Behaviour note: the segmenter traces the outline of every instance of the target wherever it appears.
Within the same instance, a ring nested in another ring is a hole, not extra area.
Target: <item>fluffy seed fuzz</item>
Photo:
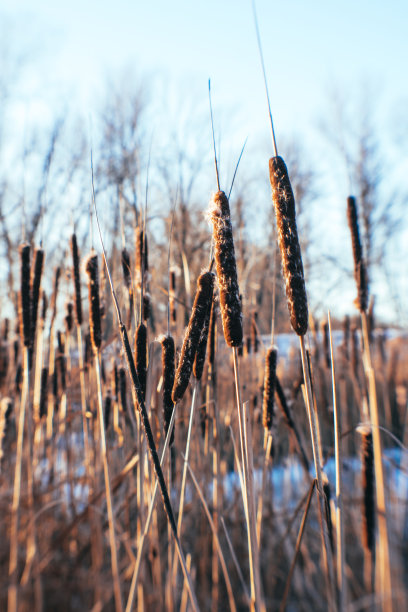
[[[279,244],[288,306],[292,328],[300,337],[306,333],[308,326],[308,308],[301,252],[297,230],[296,220],[295,201],[285,161],[279,156],[269,159],[269,173],[276,218]]]
[[[223,191],[218,191],[213,197],[210,203],[208,214],[213,227],[214,254],[220,295],[220,306],[224,336],[229,347],[241,347],[243,337],[242,320],[242,309],[240,299],[233,237],[228,198]]]
[[[187,388],[191,374],[194,360],[202,331],[207,311],[211,304],[213,292],[214,278],[214,274],[208,271],[201,274],[197,282],[197,290],[188,326],[187,327],[184,339],[172,393],[172,399],[174,403],[181,400]]]

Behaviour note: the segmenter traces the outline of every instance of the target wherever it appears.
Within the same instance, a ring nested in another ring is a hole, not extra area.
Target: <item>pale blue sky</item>
[[[211,77],[216,128],[227,157],[229,177],[245,137],[250,136],[242,169],[259,143],[271,144],[263,82],[250,0],[98,1],[5,0],[0,5],[0,31],[5,34],[0,46],[28,54],[28,62],[9,124],[15,129],[19,123],[47,122],[62,108],[88,117],[97,112],[106,93],[106,80],[131,68],[135,74],[149,82],[154,113],[150,116],[155,137],[176,128],[178,114],[195,121],[195,111],[208,118],[207,80]],[[367,83],[377,114],[380,135],[386,156],[408,159],[408,80],[405,75],[408,56],[408,1],[345,0],[335,2],[328,0],[288,0],[284,2],[257,0],[257,10],[278,144],[288,135],[296,134],[305,141],[317,170],[323,174],[326,155],[317,135],[316,124],[328,107],[328,91],[335,88],[352,101],[360,99],[362,87]],[[346,236],[343,201],[349,192],[345,183],[337,209],[328,195],[324,213],[327,223],[332,223]],[[210,127],[204,134],[210,154]]]
[[[29,48],[33,54],[33,71],[27,87],[27,96],[35,89],[51,100],[60,95],[91,111],[106,76],[131,65],[142,75],[153,74],[177,87],[181,97],[188,96],[191,89],[206,102],[207,78],[212,77],[214,104],[238,115],[245,135],[267,129],[265,101],[250,0],[163,1],[111,0],[58,2],[46,0],[13,0],[6,2],[3,12],[11,29],[13,44]],[[345,0],[341,2],[293,0],[282,2],[258,0],[257,9],[277,134],[300,129],[314,120],[324,106],[324,97],[328,88],[335,85],[351,92],[365,78],[377,84],[380,102],[388,113],[408,97],[408,82],[406,78],[408,9],[407,1]]]

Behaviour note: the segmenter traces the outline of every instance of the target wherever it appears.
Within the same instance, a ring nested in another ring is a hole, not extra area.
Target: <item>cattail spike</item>
[[[220,304],[224,337],[229,347],[239,347],[242,343],[243,334],[242,323],[242,312],[238,282],[233,238],[228,199],[223,191],[218,191],[211,200],[209,210],[209,217],[213,225],[214,256],[216,265],[220,297]]]
[[[30,244],[22,244],[20,247],[21,269],[21,283],[19,295],[19,315],[20,335],[22,344],[27,347],[30,347],[31,341],[31,310],[30,287]]]
[[[349,227],[351,235],[354,264],[354,273],[358,294],[355,303],[360,312],[366,312],[368,304],[368,282],[365,265],[363,257],[359,231],[359,227],[356,201],[354,197],[350,196],[347,200],[347,215]]]
[[[308,308],[301,253],[297,230],[296,220],[295,201],[286,165],[283,159],[279,156],[270,158],[269,165],[270,182],[272,190],[272,198],[274,203],[283,272],[286,288],[286,293],[292,328],[300,336],[306,335],[308,327]]]
[[[162,366],[163,388],[163,418],[165,435],[167,435],[168,430],[174,406],[172,398],[172,390],[174,382],[175,370],[175,347],[173,338],[170,336],[164,336],[159,339],[162,347]],[[170,439],[170,445],[172,445],[174,441],[174,426]]]
[[[174,403],[181,400],[187,388],[191,374],[194,360],[203,327],[206,314],[212,299],[214,280],[214,273],[206,271],[200,275],[197,282],[197,290],[189,322],[186,330],[172,393],[172,399]]]
[[[80,272],[80,258],[76,234],[74,233],[71,238],[71,247],[73,262],[73,273],[75,296],[75,313],[77,325],[81,326],[82,322],[82,308],[81,295]]]
[[[93,349],[95,353],[100,349],[102,338],[100,305],[99,294],[98,256],[93,250],[86,259],[84,263],[85,270],[88,275],[89,301],[89,313],[90,333]]]
[[[33,351],[34,346],[37,322],[38,307],[40,294],[40,289],[43,269],[44,261],[44,253],[43,249],[39,248],[35,250],[32,273],[31,274],[30,290],[31,312],[30,324],[31,328],[31,336],[30,347]]]
[[[274,407],[274,398],[276,383],[277,347],[270,347],[267,351],[265,359],[264,391],[263,396],[263,426],[266,431],[270,431],[273,425]]]
[[[144,401],[145,400],[147,371],[147,329],[145,323],[140,323],[137,328],[135,334],[135,359],[136,369]]]
[[[362,531],[364,547],[372,552],[374,551],[375,543],[375,499],[374,476],[374,462],[373,439],[372,433],[369,427],[363,427],[360,432],[362,436],[362,475],[363,497],[363,506],[362,519],[363,527]]]

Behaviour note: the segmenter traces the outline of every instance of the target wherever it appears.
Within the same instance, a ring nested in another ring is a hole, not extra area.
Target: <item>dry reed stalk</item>
[[[158,481],[156,478],[151,498],[145,523],[144,524],[143,532],[138,540],[138,546],[137,555],[134,568],[125,612],[132,612],[136,587],[138,581],[145,541],[149,531],[158,488]],[[161,457],[160,464],[162,466],[166,456],[170,443],[173,431],[175,416],[175,411],[173,408],[170,418]]]
[[[312,498],[316,485],[316,479],[314,479],[311,484],[308,495],[305,508],[300,526],[296,543],[295,547],[295,551],[290,568],[286,582],[284,592],[281,603],[279,608],[279,612],[284,612],[286,608],[286,604],[290,589],[292,578],[300,548],[306,524],[311,502]]]
[[[287,426],[293,434],[295,438],[296,445],[303,465],[306,472],[309,473],[309,462],[305,451],[302,442],[299,431],[293,418],[283,390],[278,377],[276,375],[276,392],[283,417]]]
[[[201,488],[189,463],[187,463],[187,467],[204,509],[211,528],[213,537],[216,543],[216,549],[220,562],[226,586],[227,589],[228,599],[231,612],[237,611],[233,590],[229,576],[228,570],[222,550],[217,531],[203,493]]]
[[[208,215],[213,227],[214,259],[215,257],[220,299],[220,308],[224,335],[227,345],[231,347],[241,346],[243,337],[242,322],[242,311],[238,283],[234,245],[228,198],[223,191],[218,191],[212,198],[209,206]]]
[[[363,346],[365,375],[368,385],[368,392],[370,419],[373,430],[374,463],[376,487],[376,505],[379,536],[377,544],[376,557],[376,592],[382,599],[383,609],[387,612],[393,609],[392,598],[392,588],[390,562],[385,488],[382,458],[382,452],[379,425],[379,417],[375,373],[372,365],[367,310],[368,292],[367,279],[360,241],[356,205],[354,197],[349,197],[347,203],[347,214],[351,234],[354,264],[354,271],[358,294],[356,305],[360,311],[362,323]]]
[[[385,612],[392,611],[393,607],[392,598],[392,589],[388,531],[385,487],[384,474],[382,460],[382,451],[379,424],[379,420],[375,374],[372,364],[370,351],[367,318],[366,312],[361,312],[363,333],[364,364],[369,390],[369,406],[370,418],[372,429],[374,456],[374,466],[376,490],[376,500],[377,520],[379,536],[376,549],[376,592],[381,595],[383,608]]]
[[[185,333],[178,366],[176,373],[172,394],[172,399],[175,404],[181,400],[187,388],[193,367],[195,355],[197,350],[209,305],[211,304],[213,291],[214,279],[214,274],[208,271],[201,274],[197,281],[197,290],[189,322]]]
[[[191,579],[186,567],[185,559],[177,533],[177,529],[171,504],[168,492],[158,457],[147,411],[143,399],[126,328],[123,323],[119,307],[108,266],[96,209],[95,201],[93,196],[93,202],[102,246],[105,265],[106,268],[118,323],[119,331],[129,373],[132,384],[132,393],[134,406],[140,416],[151,459],[159,484],[167,517],[176,543],[178,552],[184,575],[187,579],[191,603],[194,610],[198,610],[198,605]]]
[[[98,414],[100,433],[100,441],[104,475],[108,518],[112,573],[114,585],[114,590],[115,608],[117,612],[122,612],[123,608],[119,569],[117,555],[114,514],[113,509],[105,433],[100,365],[101,331],[101,318],[99,296],[98,273],[98,257],[93,250],[85,261],[85,269],[88,275],[89,301],[89,319],[90,331],[94,356],[95,370],[97,385]]]
[[[337,582],[339,597],[339,608],[340,612],[344,612],[347,608],[347,584],[345,578],[345,548],[344,525],[343,500],[342,491],[342,456],[340,442],[341,425],[340,414],[337,405],[337,400],[335,370],[334,361],[333,342],[330,313],[328,313],[328,328],[331,368],[332,380],[333,404],[334,433],[335,447],[336,481],[336,530]]]
[[[257,517],[257,529],[256,527],[258,550],[261,546],[261,529],[262,523],[263,503],[265,491],[266,483],[266,478],[267,470],[270,460],[273,439],[270,431],[267,437],[265,447],[265,453],[263,465],[262,476],[262,481],[261,490],[260,494],[258,498]]]
[[[57,309],[57,302],[60,276],[61,274],[61,268],[58,266],[55,271],[53,292],[51,298],[50,308],[51,312],[51,316],[49,334],[49,351],[48,364],[49,377],[52,381],[54,378],[55,364],[55,348],[54,344],[55,340],[55,320]],[[55,401],[51,391],[48,395],[47,424],[47,440],[52,440],[53,418]]]

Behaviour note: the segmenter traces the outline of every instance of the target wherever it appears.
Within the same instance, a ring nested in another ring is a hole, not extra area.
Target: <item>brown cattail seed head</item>
[[[365,312],[367,310],[368,300],[368,285],[365,264],[363,259],[361,242],[360,239],[357,209],[355,197],[351,196],[347,198],[347,217],[351,235],[354,264],[354,273],[358,295],[355,302],[357,307],[361,312]]]
[[[228,198],[223,191],[218,191],[211,200],[209,208],[209,217],[213,226],[214,255],[216,264],[220,298],[220,305],[223,329],[226,342],[230,347],[239,347],[242,343],[243,336],[242,321],[242,313],[237,274],[236,262]]]
[[[131,284],[130,261],[130,257],[128,252],[126,248],[123,248],[122,251],[121,257],[122,267],[125,284],[128,290],[132,289],[131,288]]]
[[[214,280],[214,274],[208,271],[201,274],[197,282],[197,290],[188,326],[186,330],[172,393],[172,398],[174,403],[181,400],[187,388],[193,366],[195,356],[202,331],[207,310],[210,306],[212,300]]]
[[[162,366],[163,388],[163,418],[165,435],[167,435],[174,406],[172,398],[172,390],[174,382],[175,370],[175,347],[173,338],[170,336],[163,336],[160,340],[162,348]],[[170,444],[173,444],[174,440],[174,427],[170,439]]]
[[[120,399],[123,412],[127,412],[126,391],[126,373],[125,368],[121,367],[120,367],[118,372],[119,378],[119,383]]]
[[[43,269],[44,261],[44,252],[42,248],[37,248],[34,255],[33,268],[31,274],[31,286],[30,290],[31,296],[31,318],[30,322],[31,326],[31,348],[33,348],[35,339],[37,320],[38,308],[40,293],[40,288]]]
[[[25,347],[30,347],[31,339],[31,310],[30,287],[30,245],[26,244],[20,245],[21,271],[21,286],[19,296],[19,315],[20,335],[22,343]]]
[[[80,260],[79,251],[78,247],[76,234],[74,233],[71,238],[71,247],[73,262],[73,273],[75,296],[75,311],[76,321],[79,326],[82,324],[82,312],[81,291],[79,262]]]
[[[136,255],[135,267],[136,269],[136,283],[139,287],[141,285],[142,275],[144,276],[148,270],[148,250],[146,233],[144,231],[139,225],[135,231]]]
[[[61,268],[58,266],[55,271],[54,283],[53,290],[50,307],[52,313],[51,318],[51,325],[52,325],[55,319],[56,314],[57,302],[58,292],[59,286],[59,282],[61,274]]]
[[[265,361],[264,389],[263,398],[263,423],[264,429],[268,431],[271,430],[273,424],[274,408],[274,398],[276,382],[277,349],[276,347],[270,347],[267,351]]]
[[[217,312],[216,297],[214,296],[212,301],[210,319],[209,327],[208,344],[208,361],[211,365],[214,371],[216,350],[217,340]]]
[[[207,305],[207,312],[206,312],[203,326],[196,352],[193,367],[193,374],[197,380],[201,380],[203,372],[206,354],[210,320],[212,306],[213,300]]]
[[[73,320],[74,304],[70,301],[69,300],[66,304],[66,313],[65,320],[66,328],[68,333],[72,330],[73,326]]]
[[[144,323],[140,323],[137,328],[135,334],[135,361],[136,369],[143,397],[145,401],[146,385],[147,363],[147,329]]]
[[[85,270],[88,275],[89,301],[89,310],[90,332],[93,349],[95,353],[100,349],[102,340],[101,321],[99,294],[98,258],[97,254],[93,250],[85,261]]]
[[[308,308],[301,253],[297,230],[296,220],[295,201],[286,165],[283,159],[279,155],[269,159],[269,173],[276,218],[279,244],[288,306],[292,328],[300,337],[306,333],[308,326]]]
[[[363,510],[362,514],[363,530],[363,544],[366,549],[374,552],[375,538],[375,500],[374,477],[374,465],[373,442],[372,432],[367,426],[360,430],[362,437],[362,475],[363,497]]]
[[[176,324],[176,311],[175,304],[176,280],[176,273],[174,269],[170,269],[170,283],[169,302],[171,321]]]
[[[41,373],[41,383],[40,396],[39,413],[40,419],[46,415],[47,409],[47,399],[48,377],[48,368],[43,366]]]
[[[110,393],[108,393],[105,398],[104,411],[104,423],[105,431],[108,430],[110,421],[111,406],[112,402]]]

